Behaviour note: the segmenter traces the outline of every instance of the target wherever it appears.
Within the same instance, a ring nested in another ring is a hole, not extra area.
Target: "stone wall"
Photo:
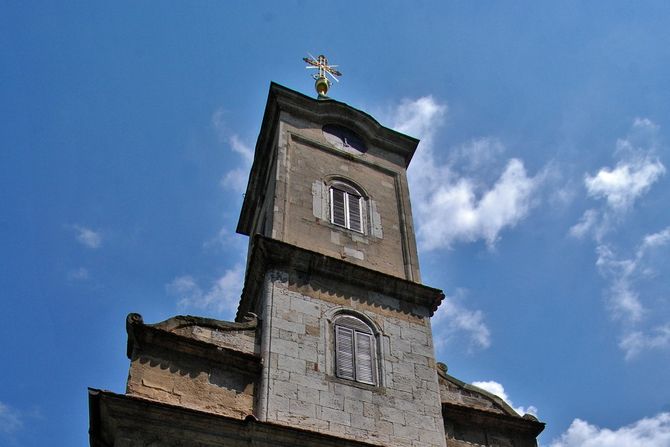
[[[258,415],[260,419],[382,445],[405,446],[445,446],[445,438],[428,311],[414,313],[400,312],[396,298],[349,286],[344,282],[336,281],[332,284],[314,274],[301,277],[298,273],[274,272],[267,275],[264,297],[259,310],[263,315],[264,344],[262,350],[265,364],[260,395],[262,400]],[[332,318],[341,310],[354,310],[376,326],[379,364],[379,386],[372,386],[337,378],[334,373],[334,363]]]
[[[157,329],[140,326],[133,330],[134,341],[129,356],[131,361],[126,394],[168,404],[239,418],[243,418],[253,412],[254,394],[260,366],[259,360],[254,360],[255,340],[243,331],[218,332],[207,328],[192,327],[176,330],[174,334]],[[251,352],[233,351],[221,347],[227,345],[237,345]],[[178,332],[188,332],[194,338],[189,338]]]

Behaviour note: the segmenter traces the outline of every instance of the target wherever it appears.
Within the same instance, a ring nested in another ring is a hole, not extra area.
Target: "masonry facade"
[[[421,284],[406,170],[419,141],[383,127],[368,115],[332,99],[316,100],[272,83],[237,232],[250,236],[245,282],[235,323],[182,315],[157,324],[145,324],[139,314],[128,315],[128,357],[132,361],[125,395],[90,389],[91,446],[174,446],[311,445],[455,446],[469,445],[531,447],[544,426],[530,415],[520,416],[499,398],[448,376],[445,366],[435,361],[430,318],[445,297],[441,291]]]

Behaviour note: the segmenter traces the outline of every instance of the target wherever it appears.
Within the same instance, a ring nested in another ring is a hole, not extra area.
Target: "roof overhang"
[[[492,412],[451,403],[442,402],[442,412],[444,420],[454,419],[462,422],[466,421],[473,425],[480,426],[491,426],[504,427],[504,429],[518,432],[536,438],[544,429],[546,424],[533,419]]]

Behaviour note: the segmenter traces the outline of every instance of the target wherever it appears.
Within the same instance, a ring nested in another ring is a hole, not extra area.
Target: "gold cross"
[[[310,53],[309,57],[302,58],[309,65],[305,68],[310,69],[316,69],[319,71],[312,76],[316,81],[315,88],[320,98],[325,98],[328,90],[331,84],[330,80],[327,78],[326,74],[330,75],[331,78],[337,82],[340,81],[336,78],[343,74],[334,68],[338,65],[329,65],[327,58],[323,55],[319,55],[318,58],[314,58]]]

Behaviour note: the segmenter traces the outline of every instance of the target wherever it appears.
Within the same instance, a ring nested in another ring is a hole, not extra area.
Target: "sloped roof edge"
[[[483,395],[491,400],[504,410],[507,415],[522,418],[524,417],[518,413],[500,397],[481,388],[464,382],[450,375],[439,366],[437,367],[438,375],[444,379],[458,386],[463,389]]]

